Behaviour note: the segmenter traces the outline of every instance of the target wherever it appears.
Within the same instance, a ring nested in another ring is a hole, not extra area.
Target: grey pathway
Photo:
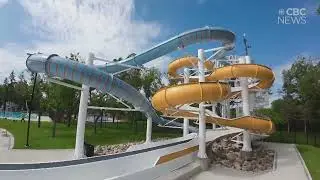
[[[220,180],[237,180],[246,179],[253,180],[251,179],[268,180],[308,180],[308,177],[304,169],[303,163],[300,159],[298,154],[295,148],[295,145],[291,144],[269,143],[265,143],[268,147],[276,150],[277,153],[276,170],[263,173],[252,173],[244,172],[218,166],[213,166],[210,170],[202,172],[198,174],[191,178],[191,180],[207,180],[211,179]]]
[[[14,145],[14,138],[12,134],[4,129],[0,129],[0,163],[27,163],[48,162],[59,161],[68,160],[72,160],[74,156],[73,155],[73,149],[69,149],[49,150],[36,150],[16,149],[12,149]]]
[[[47,150],[36,150],[16,149],[12,149],[14,150],[6,151],[0,151],[0,163],[30,163],[49,162],[62,161],[67,160],[71,160],[74,158],[73,153],[73,149],[61,149],[57,150],[53,149]]]

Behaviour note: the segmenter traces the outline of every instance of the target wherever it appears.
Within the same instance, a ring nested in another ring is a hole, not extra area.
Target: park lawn
[[[309,145],[297,145],[297,147],[301,154],[311,175],[314,180],[320,180],[320,148]]]
[[[42,122],[40,128],[37,127],[37,122],[31,122],[30,134],[29,143],[31,149],[65,149],[74,148],[75,140],[76,129],[76,125],[71,125],[71,127],[67,127],[67,125],[61,123],[57,123],[56,130],[56,136],[54,139],[52,136],[52,122]],[[105,127],[100,128],[98,124],[97,129],[97,133],[95,134],[93,125],[87,124],[86,127],[85,139],[87,143],[95,145],[111,144],[115,144],[136,141],[140,141],[145,139],[145,121],[143,122],[139,122],[138,127],[136,131],[127,123],[119,123],[117,128],[116,123],[107,123]],[[7,120],[0,119],[0,128],[6,129],[13,134],[15,139],[14,149],[24,149],[26,142],[27,122]],[[153,138],[157,138],[166,137],[171,138],[181,136],[181,131],[177,130],[167,129],[161,129],[157,127],[153,127]]]

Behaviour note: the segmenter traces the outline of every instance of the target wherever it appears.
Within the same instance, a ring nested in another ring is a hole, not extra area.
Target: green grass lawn
[[[301,154],[306,164],[311,175],[314,180],[320,180],[320,148],[309,145],[297,145],[297,147]]]
[[[56,136],[54,139],[52,136],[52,123],[48,122],[42,122],[40,128],[37,127],[37,122],[31,122],[30,135],[29,142],[30,148],[35,149],[61,149],[74,148],[75,140],[76,129],[76,125],[71,125],[71,127],[68,127],[64,124],[57,123],[56,130]],[[101,144],[116,144],[120,143],[144,140],[145,138],[145,122],[139,122],[137,132],[129,123],[119,123],[118,128],[115,123],[107,123],[105,127],[100,128],[98,123],[97,130],[97,134],[94,133],[94,126],[91,124],[87,124],[86,127],[85,139],[88,143],[96,145]],[[0,120],[0,127],[8,130],[13,134],[15,139],[15,143],[14,148],[19,149],[25,148],[27,127],[27,122],[14,121],[10,120]],[[181,136],[181,130],[173,129],[165,129],[157,127],[153,127],[153,138],[165,137],[169,137],[169,138]]]

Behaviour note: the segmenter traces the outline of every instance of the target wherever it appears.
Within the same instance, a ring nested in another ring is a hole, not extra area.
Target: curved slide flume
[[[28,57],[26,64],[29,70],[33,72],[44,73],[51,77],[58,77],[70,80],[78,83],[85,84],[91,87],[97,88],[103,92],[107,92],[123,99],[129,102],[135,107],[141,110],[151,117],[153,121],[161,125],[163,125],[169,121],[158,116],[150,103],[147,98],[140,93],[132,86],[108,73],[106,73],[98,69],[93,66],[90,66],[66,59],[54,54],[49,56],[42,54],[35,54]],[[170,122],[170,125],[175,126],[181,126],[181,124],[176,122]],[[194,127],[190,127],[190,130],[194,132],[198,130]]]
[[[259,79],[259,83],[249,88],[253,89],[257,88],[261,89],[265,89],[271,87],[275,79],[274,74],[269,67],[257,64],[235,64],[214,69],[214,63],[210,61],[205,61],[204,67],[208,70],[213,72],[205,77],[206,81],[215,81],[228,79],[232,78],[247,77],[255,78]],[[169,64],[168,69],[168,75],[173,78],[184,78],[176,73],[180,68],[187,67],[193,67],[197,64],[199,59],[196,57],[188,56],[177,59]],[[197,78],[191,78],[191,81],[197,81]]]
[[[274,74],[268,67],[255,64],[235,64],[233,65],[227,66],[215,69],[212,73],[206,76],[206,80],[210,82],[193,83],[183,84],[160,89],[152,98],[152,103],[155,109],[162,112],[167,115],[173,117],[187,117],[194,120],[198,118],[198,114],[191,111],[176,108],[176,106],[193,103],[199,103],[205,101],[219,101],[228,98],[231,93],[230,87],[228,84],[219,82],[218,81],[230,78],[249,77],[256,78],[260,80],[256,85],[250,88],[269,88],[272,84],[274,80]],[[269,134],[275,131],[272,121],[267,120],[256,117],[248,116],[232,119],[227,119],[216,116],[210,116],[206,115],[206,122],[211,123],[215,123],[221,125],[247,129],[256,132]],[[169,64],[168,74],[172,77],[179,78],[179,76],[176,72],[178,69],[187,66],[192,66],[198,58],[194,57],[184,57]],[[213,69],[211,66],[205,67],[209,70]]]
[[[214,27],[204,27],[202,28],[194,29],[180,34],[149,49],[132,57],[119,62],[110,63],[105,65],[101,65],[95,66],[98,68],[106,72],[110,73],[114,73],[122,71],[127,69],[130,67],[118,65],[121,64],[135,66],[140,66],[146,63],[169,53],[178,50],[179,48],[183,48],[189,45],[197,43],[201,43],[209,41],[217,41],[221,42],[226,51],[234,48],[235,37],[234,33],[228,30],[220,28]]]
[[[147,98],[142,95],[134,88],[125,82],[108,73],[116,73],[127,69],[130,67],[119,65],[120,64],[139,66],[161,56],[191,44],[214,40],[222,42],[223,46],[226,50],[231,50],[234,46],[235,35],[230,31],[219,28],[205,27],[203,28],[195,29],[176,36],[142,53],[135,56],[116,63],[111,63],[106,65],[90,66],[62,58],[56,55],[49,56],[41,54],[35,54],[28,57],[27,62],[27,68],[33,72],[44,73],[50,76],[57,77],[70,80],[96,88],[100,90],[117,96],[131,103],[137,108],[139,108],[152,118],[153,121],[161,125],[180,126],[181,128],[181,123],[173,122],[168,123],[169,121],[158,116]],[[191,132],[196,132],[197,128],[193,127],[189,127]]]

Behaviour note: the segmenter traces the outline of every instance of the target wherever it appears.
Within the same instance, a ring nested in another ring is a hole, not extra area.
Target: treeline
[[[77,117],[80,98],[80,91],[75,89],[48,82],[46,75],[40,74],[37,75],[36,86],[33,101],[31,105],[30,100],[35,74],[27,71],[20,73],[16,79],[16,74],[13,70],[0,86],[0,101],[3,112],[9,108],[5,106],[9,103],[14,105],[16,111],[27,111],[28,107],[32,109],[33,113],[37,113],[40,115],[47,115],[55,122],[64,122],[69,126]],[[152,96],[155,91],[163,86],[161,82],[161,74],[156,68],[146,70],[138,69],[132,69],[126,72],[115,75],[133,86],[138,90],[143,89],[147,97],[148,98]],[[112,107],[119,107],[126,108],[125,106],[107,94],[103,93],[96,89],[90,87],[90,94],[89,105],[95,106]],[[125,116],[129,116],[128,112],[116,111],[104,111],[107,113],[112,114],[113,118],[120,115]],[[78,52],[77,54],[71,54],[67,58],[74,61],[83,62]],[[81,85],[68,80],[60,80],[63,82],[81,87]],[[100,110],[88,110],[89,114],[101,114]],[[123,58],[117,58],[113,61],[118,61]],[[135,55],[133,52],[129,57]],[[139,117],[143,117],[141,114]]]
[[[271,118],[278,126],[285,125],[288,132],[293,128],[307,132],[308,130],[315,131],[319,131],[320,119],[320,63],[319,59],[312,57],[298,57],[297,59],[288,70],[284,70],[282,73],[283,77],[283,83],[282,87],[279,91],[281,98],[272,102],[272,105],[270,109],[263,109],[257,110],[259,114],[263,114]]]

